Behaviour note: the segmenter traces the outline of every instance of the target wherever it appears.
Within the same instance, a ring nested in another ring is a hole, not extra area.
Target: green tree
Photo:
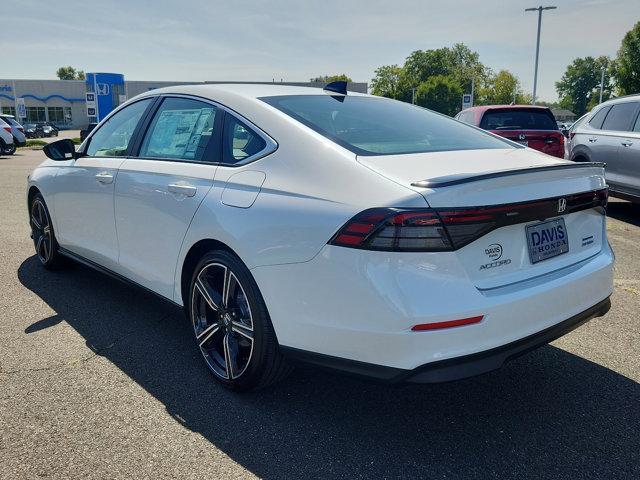
[[[463,91],[462,87],[459,84],[452,76],[436,75],[429,78],[418,86],[417,91],[417,104],[424,107],[452,116],[456,114],[460,109]]]
[[[313,78],[310,79],[311,82],[329,83],[336,81],[341,81],[352,82],[352,79],[345,74],[339,74],[337,75],[326,75]]]
[[[633,28],[625,34],[617,54],[617,58],[613,64],[611,69],[614,76],[618,94],[621,95],[640,93],[640,22],[637,22]]]
[[[589,57],[581,58],[577,58],[569,65],[560,81],[556,82],[556,90],[560,98],[560,103],[562,107],[571,110],[579,117],[583,115],[587,110],[589,105],[599,100],[599,91],[601,75],[601,68],[605,68],[609,63],[609,58],[602,56],[597,58]],[[611,75],[605,75],[604,95],[603,100],[610,96],[611,88]]]
[[[401,77],[403,73],[403,69],[397,65],[380,66],[375,72],[375,77],[371,80],[372,94],[375,95],[396,99],[400,98],[400,85]]]
[[[56,73],[57,77],[61,80],[85,80],[85,75],[84,71],[80,70],[76,70],[76,69],[70,66],[60,67]]]
[[[531,103],[531,96],[522,91],[519,80],[516,76],[507,70],[500,70],[497,74],[489,76],[484,86],[479,89],[475,100],[475,105],[485,105],[508,104],[514,103],[517,104],[527,104]]]

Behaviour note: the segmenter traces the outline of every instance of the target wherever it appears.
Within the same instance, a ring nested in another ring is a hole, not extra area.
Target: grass
[[[37,139],[28,139],[24,148],[32,148],[37,147],[35,148],[40,148],[47,144],[45,141]]]

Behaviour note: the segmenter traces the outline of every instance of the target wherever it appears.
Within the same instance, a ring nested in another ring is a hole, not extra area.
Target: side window
[[[225,120],[223,150],[223,162],[227,164],[235,164],[255,155],[259,153],[267,147],[267,142],[253,130],[245,124],[230,114],[227,114]]]
[[[205,151],[213,136],[217,108],[213,105],[196,100],[181,98],[165,98],[155,115],[146,133],[138,157],[147,158],[156,158],[191,161],[215,161],[215,159],[205,159]]]
[[[107,120],[92,136],[86,152],[87,156],[125,156],[131,139],[138,123],[147,108],[153,100],[153,98],[149,98],[137,102],[130,105],[121,110]]]
[[[622,103],[613,105],[602,126],[602,130],[619,131],[630,131],[632,119],[635,115],[638,103],[634,102],[629,102],[627,103]]]
[[[588,122],[590,126],[597,129],[601,129],[604,120],[611,107],[608,106],[601,109],[597,112],[595,114]]]

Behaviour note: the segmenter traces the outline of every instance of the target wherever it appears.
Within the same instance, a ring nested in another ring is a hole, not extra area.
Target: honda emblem
[[[566,198],[560,198],[558,201],[558,213],[563,213],[566,209]]]

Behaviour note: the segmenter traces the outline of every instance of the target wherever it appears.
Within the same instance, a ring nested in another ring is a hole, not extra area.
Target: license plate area
[[[566,253],[569,249],[568,236],[564,218],[560,218],[526,226],[525,228],[530,260],[532,264]]]

